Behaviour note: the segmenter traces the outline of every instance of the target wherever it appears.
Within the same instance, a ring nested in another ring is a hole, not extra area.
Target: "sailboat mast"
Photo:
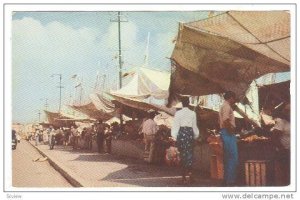
[[[147,41],[146,49],[145,53],[144,62],[144,67],[148,67],[149,61],[149,46],[150,36],[150,32],[148,32]]]

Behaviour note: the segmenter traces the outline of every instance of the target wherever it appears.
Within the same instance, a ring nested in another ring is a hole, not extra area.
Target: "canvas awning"
[[[89,95],[91,102],[83,105],[71,105],[71,107],[87,115],[91,118],[105,120],[107,120],[111,118],[115,115],[116,115],[118,111],[117,110],[115,107],[115,106],[108,98],[98,94],[94,93]]]
[[[210,18],[180,25],[177,41],[171,57],[173,69],[171,75],[169,105],[180,94],[186,95],[199,96],[224,92],[228,90],[232,90],[240,97],[244,97],[246,91],[253,80],[267,73],[285,72],[290,70],[290,14],[285,11],[230,11]]]
[[[173,108],[167,108],[166,106],[162,105],[158,105],[145,102],[141,100],[129,98],[122,97],[111,94],[110,95],[114,98],[113,102],[117,102],[120,104],[122,104],[131,108],[138,110],[142,112],[146,112],[152,109],[153,110],[158,111],[162,111],[168,114],[173,115],[175,114],[176,110]]]
[[[168,98],[168,90],[170,82],[170,73],[161,71],[159,70],[151,69],[143,67],[139,67],[136,71],[131,81],[120,89],[115,91],[110,91],[110,93],[116,96],[127,98],[138,99],[138,100],[145,99],[151,96],[157,99],[164,99]]]

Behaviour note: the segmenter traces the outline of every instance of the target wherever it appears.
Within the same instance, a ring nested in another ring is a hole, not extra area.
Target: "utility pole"
[[[45,109],[47,112],[48,109],[48,104],[49,106],[48,101],[48,99],[46,97],[45,102]]]
[[[60,114],[61,110],[61,102],[62,98],[61,100],[62,96],[62,87],[63,89],[62,82],[62,74],[52,74],[51,77],[58,76],[59,76],[59,86],[57,86],[59,89],[59,109],[58,111]]]
[[[122,60],[122,56],[121,41],[121,22],[127,22],[127,20],[121,20],[121,12],[119,11],[118,10],[117,15],[118,13],[117,20],[111,20],[111,22],[118,22],[118,37],[119,51],[118,49],[119,55],[119,89],[123,88],[122,87],[122,64],[123,64]],[[120,113],[120,124],[121,132],[123,132],[123,120],[122,113]]]
[[[122,84],[122,57],[121,42],[121,14],[119,10],[118,15],[118,30],[119,46],[119,87],[121,90]]]
[[[45,100],[45,105],[44,103],[45,109],[43,110],[47,111],[48,109],[48,104],[49,106],[48,102],[48,98],[44,98],[46,99],[42,98],[40,99],[41,101]],[[47,116],[45,116],[45,120],[47,120]]]
[[[48,98],[44,98],[46,99],[43,98],[39,100],[41,100],[41,101],[45,100],[45,104],[44,104],[46,112],[48,110],[48,106],[49,106],[48,102]]]
[[[122,86],[122,63],[123,65],[122,56],[121,39],[121,22],[129,22],[126,20],[122,20],[121,17],[122,16],[120,11],[118,11],[117,14],[117,20],[109,20],[112,22],[118,22],[118,43],[119,47],[118,51],[119,55],[118,54],[119,62],[119,90]]]

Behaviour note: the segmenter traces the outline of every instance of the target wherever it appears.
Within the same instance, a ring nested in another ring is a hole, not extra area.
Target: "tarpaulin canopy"
[[[164,99],[168,98],[168,90],[170,82],[170,73],[143,67],[139,67],[141,68],[138,68],[131,81],[120,89],[115,91],[110,91],[110,93],[116,96],[124,97],[126,98],[143,99],[147,98],[151,96],[157,99]]]
[[[90,102],[86,104],[82,105],[71,105],[71,107],[87,115],[91,118],[105,120],[107,120],[113,117],[117,112],[117,111],[114,104],[108,98],[98,94],[94,93],[92,94],[90,94],[89,99],[90,97]]]
[[[90,118],[89,116],[81,112],[79,112],[71,107],[72,106],[67,105],[63,105],[65,106],[62,106],[61,113],[60,112],[61,117],[66,119],[69,120],[80,121],[89,120]]]
[[[145,102],[141,100],[131,98],[127,98],[118,96],[111,94],[110,95],[114,98],[113,102],[119,102],[119,103],[135,109],[139,111],[146,112],[152,109],[153,110],[158,111],[162,111],[171,115],[174,115],[176,111],[175,108],[168,108],[164,105],[159,105]]]
[[[48,122],[55,127],[67,127],[73,125],[74,125],[74,121],[60,121],[60,119],[72,119],[67,117],[66,117],[60,113],[56,112],[52,112],[44,110],[45,113],[47,117]]]
[[[171,58],[173,67],[171,75],[169,105],[175,98],[179,94],[199,96],[217,93],[221,93],[228,90],[232,90],[240,97],[244,97],[246,91],[252,81],[261,76],[268,73],[282,72],[290,70],[290,14],[285,11],[230,11],[203,20],[182,24],[181,23],[175,47]]]

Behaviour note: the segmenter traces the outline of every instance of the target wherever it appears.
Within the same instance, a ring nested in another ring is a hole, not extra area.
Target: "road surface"
[[[43,161],[42,157],[35,148],[30,145],[27,141],[21,140],[21,142],[17,144],[17,149],[12,151],[12,181],[13,187],[72,187],[70,183],[63,177],[51,166],[47,160]]]

